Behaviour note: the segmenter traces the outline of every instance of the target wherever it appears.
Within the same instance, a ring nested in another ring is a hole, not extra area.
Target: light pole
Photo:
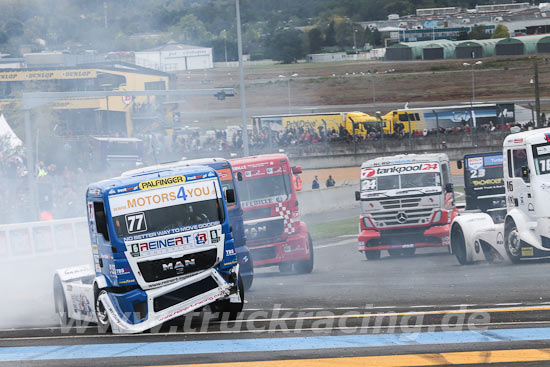
[[[377,71],[376,69],[371,70],[373,71],[369,70],[366,72],[371,75],[371,81],[373,92],[372,94],[373,98],[373,110],[376,115],[376,89],[374,75]]]
[[[353,31],[353,35],[354,51],[356,55],[357,53],[356,36],[357,31],[358,30],[354,28]]]
[[[289,76],[281,75],[279,75],[279,78],[287,78],[287,82],[288,100],[288,112],[290,115],[291,111],[291,95],[290,82],[292,77],[295,77],[299,75],[300,74],[295,73]]]
[[[226,41],[227,37],[227,34],[225,29],[223,30],[222,30],[224,42],[225,61],[226,67],[228,66],[227,49]]]
[[[463,63],[463,65],[467,67],[470,66],[471,66],[471,72],[472,78],[471,76],[472,82],[472,105],[475,100],[475,74],[474,69],[475,71],[475,65],[481,65],[482,63],[482,61],[478,61],[474,63]]]
[[[244,72],[243,62],[242,39],[241,25],[240,8],[240,0],[235,0],[236,8],[237,32],[238,49],[239,71],[240,96],[241,114],[242,133],[243,143],[243,155],[248,156],[249,154],[248,133],[246,115],[246,99],[245,95]]]

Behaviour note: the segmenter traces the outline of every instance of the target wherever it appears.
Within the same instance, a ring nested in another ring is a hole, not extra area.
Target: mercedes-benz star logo
[[[396,216],[397,221],[402,224],[403,222],[404,224],[407,220],[407,216],[406,213],[402,212],[399,212]]]

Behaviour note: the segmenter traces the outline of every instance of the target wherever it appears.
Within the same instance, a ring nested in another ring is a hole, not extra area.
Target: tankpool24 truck
[[[251,252],[255,267],[274,266],[278,265],[281,272],[309,273],[313,270],[314,257],[312,240],[307,230],[306,224],[300,220],[300,216],[293,175],[301,173],[301,167],[290,167],[288,157],[283,154],[269,154],[230,160],[237,177],[237,190],[243,207],[244,215],[245,234],[247,238],[247,244]]]
[[[164,168],[98,182],[89,186],[86,195],[94,269],[86,265],[57,271],[54,280],[54,294],[57,312],[64,323],[68,318],[98,323],[99,327],[118,333],[132,333],[144,331],[209,304],[214,311],[227,312],[233,317],[243,309],[244,293],[222,188],[216,170],[203,166]],[[226,195],[230,198],[235,194],[228,188]]]
[[[453,221],[451,229],[451,244],[453,252],[461,264],[468,264],[481,260],[493,261],[501,258],[508,259],[515,263],[523,259],[550,255],[550,207],[548,203],[550,196],[550,129],[546,128],[513,134],[506,137],[503,146],[504,181],[506,200],[506,214],[503,223],[496,223],[490,215],[483,213],[460,215]]]
[[[236,181],[231,164],[225,158],[202,158],[204,159],[185,160],[161,164],[151,167],[147,167],[125,172],[124,176],[145,172],[153,169],[201,165],[208,166],[216,170],[219,176],[223,191],[225,195],[229,218],[237,256],[239,263],[239,273],[242,278],[245,291],[251,288],[253,281],[253,265],[249,250],[246,244],[246,238],[244,233],[243,216],[243,212],[236,188]],[[233,197],[228,199],[227,194],[228,190],[234,193]]]
[[[417,247],[440,247],[449,245],[449,233],[451,220],[456,216],[457,212],[454,201],[454,195],[449,166],[449,160],[446,154],[442,154],[400,155],[378,158],[364,162],[361,167],[360,190],[356,192],[356,200],[361,200],[360,234],[358,239],[360,252],[364,252],[367,259],[372,260],[380,259],[381,250],[387,250],[391,256],[413,255]]]

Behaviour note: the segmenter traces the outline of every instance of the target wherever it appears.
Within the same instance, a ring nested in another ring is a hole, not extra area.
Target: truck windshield
[[[544,144],[535,145],[532,147],[533,151],[534,163],[537,175],[542,175],[550,173],[550,144],[546,143]]]
[[[440,174],[437,172],[427,172],[425,173],[416,173],[397,175],[393,175],[381,176],[376,178],[364,179],[362,182],[362,190],[367,191],[402,189],[426,187],[441,186]]]
[[[221,199],[211,199],[209,200],[201,201],[147,210],[139,212],[117,216],[113,218],[114,227],[119,238],[121,238],[131,235],[149,233],[164,230],[170,230],[183,227],[209,223],[218,224],[223,222],[223,217],[224,213],[221,201]]]
[[[261,199],[274,198],[285,200],[289,199],[291,194],[290,189],[290,181],[288,175],[272,175],[240,181],[237,182],[237,188],[241,202],[248,201],[252,201]]]

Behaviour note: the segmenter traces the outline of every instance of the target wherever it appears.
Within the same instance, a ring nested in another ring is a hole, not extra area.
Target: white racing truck
[[[508,259],[515,264],[523,259],[550,255],[550,207],[547,203],[550,198],[550,129],[540,129],[508,135],[503,145],[503,161],[506,202],[506,214],[503,223],[496,223],[489,214],[483,213],[461,215],[455,218],[451,227],[451,244],[453,252],[461,264],[470,264],[477,261],[493,262],[500,259]]]
[[[441,247],[449,245],[449,236],[450,224],[457,212],[454,201],[454,194],[447,154],[440,154],[404,155],[377,158],[363,163],[361,169],[360,191],[356,192],[356,200],[361,200],[360,234],[358,239],[360,252],[364,252],[367,259],[375,260],[380,258],[381,250],[387,250],[390,256],[413,255],[417,247]]]

